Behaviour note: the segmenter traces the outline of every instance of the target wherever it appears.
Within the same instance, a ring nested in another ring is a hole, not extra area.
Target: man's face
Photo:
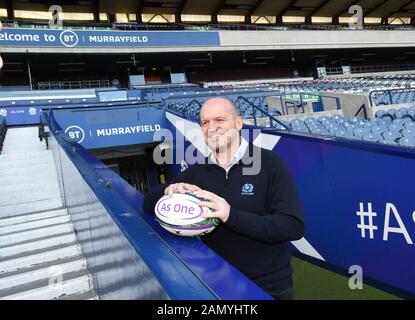
[[[204,104],[200,113],[200,117],[201,125],[206,143],[213,150],[217,152],[223,152],[229,149],[233,143],[239,143],[239,132],[242,127],[242,120],[235,112],[232,106],[224,99],[212,99]]]

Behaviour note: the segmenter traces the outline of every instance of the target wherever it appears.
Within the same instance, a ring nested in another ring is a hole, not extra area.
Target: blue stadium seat
[[[369,134],[365,134],[363,137],[363,140],[366,141],[374,142],[378,142],[382,140],[383,140],[381,135],[380,134],[370,133]]]
[[[415,128],[415,122],[406,122],[404,125],[404,126],[406,129],[411,128]]]
[[[413,128],[409,128],[402,130],[402,135],[405,137],[415,137],[415,127]]]
[[[387,113],[389,115],[394,119],[396,119],[396,114],[397,110],[393,108],[391,109],[389,109]]]
[[[378,141],[383,144],[392,145],[398,145],[398,143],[394,140],[389,139],[386,139]]]
[[[370,130],[367,128],[358,128],[356,129],[355,129],[353,133],[355,137],[359,138],[363,138],[365,135],[369,135],[370,134]]]
[[[371,128],[371,132],[374,134],[379,134],[379,135],[388,130],[386,126],[375,126]]]
[[[415,138],[413,137],[404,137],[400,139],[399,140],[399,145],[407,147],[410,147],[415,148]]]
[[[385,140],[392,140],[396,141],[398,139],[402,137],[402,135],[397,131],[387,131],[382,134],[382,136],[383,136]]]
[[[338,137],[349,138],[353,138],[353,133],[345,129],[337,129],[334,133],[335,136]]]
[[[392,124],[388,126],[388,130],[390,131],[399,132],[403,129],[403,125],[401,124]]]

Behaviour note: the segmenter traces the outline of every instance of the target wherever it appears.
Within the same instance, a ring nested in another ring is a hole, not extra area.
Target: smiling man
[[[302,238],[304,231],[303,211],[300,198],[288,170],[276,153],[255,147],[240,136],[243,123],[242,118],[238,115],[236,106],[232,101],[222,98],[212,98],[205,102],[200,111],[200,122],[205,141],[212,151],[202,164],[195,164],[180,174],[168,184],[154,187],[145,195],[144,210],[154,212],[155,204],[163,194],[194,192],[203,200],[198,205],[211,208],[213,212],[209,217],[218,217],[222,222],[213,232],[202,237],[203,241],[276,299],[294,299],[291,264],[291,255],[286,243]],[[246,169],[253,165],[262,168],[254,175],[248,174]],[[252,157],[253,153],[259,155]]]

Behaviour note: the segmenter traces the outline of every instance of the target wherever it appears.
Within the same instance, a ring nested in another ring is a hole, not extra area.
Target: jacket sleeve
[[[262,215],[255,213],[243,211],[231,207],[229,217],[225,225],[235,232],[243,234],[253,239],[269,243],[279,243],[297,240],[303,237],[304,233],[304,226],[303,209],[298,191],[296,189],[293,179],[284,163],[278,158],[279,163],[271,178],[268,192],[270,212]]]
[[[173,179],[169,182],[165,184],[161,184],[150,188],[147,192],[144,197],[143,207],[144,211],[150,213],[154,213],[154,209],[157,202],[164,194],[164,190],[171,184],[182,182],[191,183],[191,172],[192,170],[191,167],[186,170],[180,173]]]

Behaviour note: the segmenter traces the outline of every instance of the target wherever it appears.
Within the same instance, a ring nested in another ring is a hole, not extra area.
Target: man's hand
[[[175,183],[177,184],[172,184],[167,187],[164,191],[165,196],[166,195],[173,196],[174,193],[179,193],[184,194],[188,192],[197,192],[201,191],[201,189],[195,185],[184,183]]]
[[[202,207],[207,207],[211,209],[212,213],[202,214],[202,217],[207,218],[214,218],[212,217],[218,218],[224,223],[228,220],[230,212],[230,206],[225,199],[220,197],[212,192],[202,190],[197,192],[196,196],[205,200],[198,202],[198,205]]]

